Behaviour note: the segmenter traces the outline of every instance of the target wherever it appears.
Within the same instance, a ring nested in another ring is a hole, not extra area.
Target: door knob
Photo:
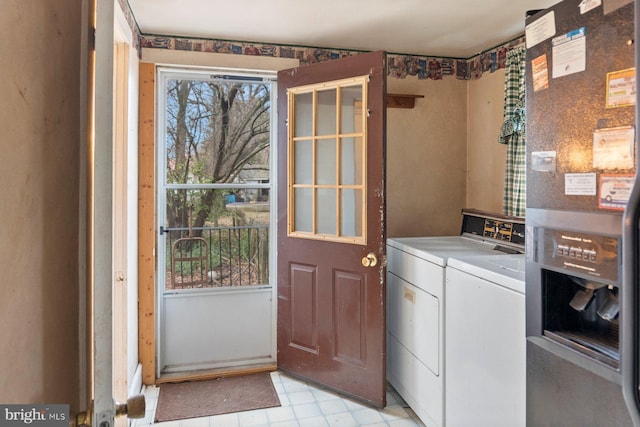
[[[140,419],[145,417],[146,404],[144,395],[136,395],[127,399],[127,403],[115,403],[115,415],[116,417],[124,415],[131,419]],[[76,414],[76,426],[85,426],[90,427],[92,426],[93,410],[93,402],[92,400],[87,411]]]
[[[377,264],[377,259],[376,255],[372,252],[363,257],[362,260],[362,265],[365,267],[375,267]]]
[[[139,419],[145,417],[145,410],[146,406],[145,401],[145,396],[141,394],[128,398],[126,403],[116,403],[116,416],[126,415],[130,419]]]

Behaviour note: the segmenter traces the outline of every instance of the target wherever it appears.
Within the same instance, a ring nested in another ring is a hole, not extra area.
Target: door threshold
[[[263,372],[269,372],[277,370],[277,363],[267,363],[263,364],[238,366],[231,368],[221,368],[186,371],[162,374],[155,382],[156,386],[163,383],[172,383],[188,381],[194,381],[209,380],[224,377],[228,377],[253,374]]]

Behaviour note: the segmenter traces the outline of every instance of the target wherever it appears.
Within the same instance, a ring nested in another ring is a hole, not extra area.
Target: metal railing
[[[269,283],[269,227],[265,225],[253,226],[194,227],[190,233],[189,228],[169,228],[160,230],[166,237],[166,290],[202,288],[210,288],[264,285]]]

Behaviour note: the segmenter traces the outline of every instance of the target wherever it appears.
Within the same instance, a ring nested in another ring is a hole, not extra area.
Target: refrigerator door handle
[[[636,169],[636,181],[623,216],[623,243],[622,264],[623,272],[621,321],[622,325],[622,338],[620,343],[621,357],[622,386],[624,399],[635,426],[640,426],[640,306],[640,236],[640,183],[637,178],[640,171],[637,164]],[[634,8],[635,30],[635,41],[640,40],[640,0],[635,0]],[[640,103],[636,93],[636,109],[635,116],[637,141],[638,123],[640,123]],[[636,70],[640,69],[640,48],[639,43],[635,42],[635,62]],[[636,88],[640,79],[636,71]],[[636,157],[639,151],[636,146]]]

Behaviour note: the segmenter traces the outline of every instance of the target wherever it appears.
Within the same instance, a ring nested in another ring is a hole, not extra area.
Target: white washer
[[[387,379],[425,424],[431,427],[444,427],[444,362],[445,304],[444,300],[445,268],[450,257],[465,257],[473,255],[488,255],[498,253],[495,242],[489,243],[480,239],[460,236],[434,237],[392,238],[387,241]]]
[[[445,416],[448,427],[512,427],[525,426],[526,390],[525,280],[524,255],[502,255],[450,259],[447,267],[445,292],[446,304],[445,322],[446,326],[445,361],[447,372],[445,378]]]

